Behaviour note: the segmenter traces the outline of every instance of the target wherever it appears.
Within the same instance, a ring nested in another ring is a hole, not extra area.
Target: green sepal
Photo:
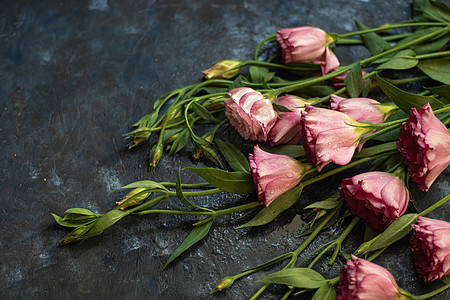
[[[187,127],[184,129],[183,129],[175,139],[172,144],[169,151],[168,155],[170,156],[175,154],[185,147],[187,144],[189,140],[189,131]]]

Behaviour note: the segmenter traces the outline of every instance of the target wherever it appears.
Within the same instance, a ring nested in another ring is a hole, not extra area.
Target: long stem
[[[364,42],[360,39],[352,38],[342,38],[344,39],[339,38],[335,43],[338,45],[362,45],[363,43]],[[394,41],[405,38],[406,37],[410,35],[410,33],[404,33],[402,34],[395,34],[387,36],[383,36],[382,38],[386,41],[388,42],[390,41]]]
[[[218,216],[229,214],[236,212],[245,210],[253,208],[260,206],[260,203],[257,201],[253,202],[250,202],[250,203],[230,208],[217,211],[214,214],[214,216],[209,217],[202,220],[193,224],[194,226],[198,226],[208,222],[212,219]]]
[[[254,60],[256,61],[258,60],[259,52],[260,48],[267,42],[272,40],[275,39],[275,35],[271,35],[267,37],[260,42],[257,46],[255,50],[254,56]]]
[[[446,26],[449,24],[442,22],[418,22],[414,23],[409,23],[395,24],[387,26],[382,26],[365,30],[362,30],[348,33],[339,35],[340,34],[335,35],[339,38],[346,38],[351,36],[358,35],[375,32],[380,31],[384,31],[397,28],[409,27],[428,26]]]
[[[427,299],[432,297],[444,291],[449,288],[450,288],[450,283],[447,284],[429,293],[423,295],[415,296],[408,293],[407,292],[407,296],[411,298],[413,300],[418,300]]]
[[[442,51],[440,52],[430,53],[426,54],[418,55],[413,58],[417,59],[428,59],[438,57],[446,56],[450,55],[450,51]]]
[[[347,169],[374,159],[384,156],[390,155],[396,153],[396,151],[390,151],[382,153],[381,153],[377,155],[371,156],[357,160],[344,166],[339,167],[330,171],[319,175],[301,183],[304,187],[326,178],[328,177],[336,174]]]
[[[158,210],[154,209],[156,210],[146,210],[137,212],[136,215],[143,215],[157,213],[175,214],[178,215],[209,215],[213,214],[211,212],[203,211],[187,211],[167,210]]]
[[[429,207],[418,214],[418,216],[422,216],[427,214],[434,210],[449,200],[450,200],[450,194],[449,194],[434,204]]]

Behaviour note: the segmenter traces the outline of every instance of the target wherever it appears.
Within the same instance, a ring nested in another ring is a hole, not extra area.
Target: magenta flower
[[[360,139],[363,135],[371,131],[372,127],[358,127],[363,125],[345,114],[340,112],[327,109],[319,108],[306,104],[305,109],[302,113],[302,131],[303,145],[309,160],[313,162],[319,172],[326,165],[331,162],[341,165],[345,165],[350,162]]]
[[[427,191],[438,176],[446,169],[450,162],[450,134],[444,124],[435,116],[428,102],[419,110],[412,108],[410,116],[407,122],[403,123],[399,139],[397,143],[397,148],[409,163],[409,170],[412,180],[416,182],[421,190]]]
[[[450,223],[445,221],[437,220],[419,216],[416,223],[411,226],[415,233],[410,241],[410,246],[413,253],[415,266],[418,274],[426,281],[432,281],[450,274]]]
[[[303,106],[308,103],[308,102],[301,98],[293,95],[288,95],[286,96],[278,97],[275,101],[275,103],[283,106],[292,111],[290,112],[281,112],[278,114],[278,118],[275,124],[269,133],[269,139],[272,146],[280,144],[291,144],[296,145],[301,139],[301,111],[303,110]]]
[[[334,70],[339,66],[339,62],[335,54],[329,49],[328,45],[332,39],[332,38],[327,35],[326,32],[316,27],[304,26],[305,27],[290,28],[282,29],[276,32],[276,39],[283,63],[306,62],[319,63],[321,66],[323,75]]]
[[[394,104],[390,103],[381,103],[375,100],[368,98],[345,98],[341,97],[331,94],[331,109],[333,110],[342,112],[353,118],[355,120],[359,122],[365,122],[369,123],[378,124],[382,123],[394,112],[398,109]]]
[[[224,102],[226,109],[225,114],[230,121],[231,125],[234,126],[241,136],[247,139],[258,141],[266,141],[269,132],[275,123],[277,118],[271,102],[270,100],[264,98],[262,94],[250,88],[243,87],[241,88],[236,88],[228,92],[228,93],[231,98],[226,99]]]
[[[288,156],[269,153],[261,150],[257,144],[253,149],[253,154],[249,154],[249,161],[254,182],[257,188],[258,199],[261,204],[267,206],[282,194],[297,185],[305,174],[305,172],[313,167],[311,164],[302,164],[293,158]]]
[[[351,178],[343,179],[341,183],[340,193],[347,203],[347,207],[351,213],[359,217],[366,224],[371,227],[374,231],[379,233],[384,231],[393,221],[403,215],[407,208],[409,200],[409,194],[408,190],[399,178],[389,173],[383,172],[375,171],[357,175]]]
[[[374,300],[391,300],[408,299],[399,293],[400,289],[397,284],[391,273],[384,268],[378,265],[363,259],[358,258],[352,254],[350,259],[348,260],[341,270],[341,275],[337,290],[336,300],[351,300],[355,299]]]

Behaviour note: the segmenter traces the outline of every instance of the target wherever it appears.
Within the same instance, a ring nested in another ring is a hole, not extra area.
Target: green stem
[[[260,203],[257,201],[253,202],[250,202],[250,203],[230,208],[217,211],[214,214],[214,216],[209,217],[202,220],[193,224],[193,226],[198,226],[208,222],[218,216],[229,214],[236,212],[253,208],[260,206]],[[188,193],[184,193],[185,196]]]
[[[389,247],[390,246],[385,246],[387,247],[384,247],[378,250],[374,253],[368,258],[367,259],[368,261],[372,261],[373,260],[377,257]]]
[[[413,300],[418,300],[427,299],[432,297],[444,291],[449,288],[450,288],[450,283],[447,284],[429,293],[423,295],[415,296],[408,293],[404,293]]]
[[[414,58],[419,60],[422,59],[426,59],[438,57],[446,56],[450,55],[450,51],[442,51],[440,52],[430,53],[426,54],[418,55],[412,58]]]
[[[450,200],[450,194],[449,194],[443,198],[423,211],[418,214],[418,216],[422,216],[427,214],[434,210],[449,200]]]
[[[186,184],[181,184],[181,187],[184,188],[189,189],[189,188],[193,189],[197,188],[201,188],[212,185],[208,182],[203,182],[205,183]],[[174,188],[176,187],[176,183],[172,182],[160,182],[160,184],[165,186],[166,187]]]
[[[316,71],[320,69],[319,65],[317,64],[303,67],[299,66],[291,66],[288,64],[285,65],[281,64],[252,60],[250,61],[245,61],[231,70],[244,67],[244,66],[249,65],[253,65],[283,69],[291,70],[304,71]],[[228,69],[227,72],[229,71]]]
[[[398,151],[390,151],[382,153],[381,153],[377,155],[366,157],[350,163],[344,166],[339,167],[330,171],[319,175],[301,183],[300,184],[304,187],[331,176],[350,168],[351,168],[355,166],[380,157],[390,155],[395,153]]]
[[[140,211],[134,214],[139,215],[143,215],[157,213],[175,214],[178,215],[209,215],[213,214],[211,212],[203,211],[187,211],[169,210],[143,210],[145,211]]]
[[[362,30],[348,33],[339,35],[340,34],[333,34],[335,35],[339,38],[346,38],[351,36],[358,35],[375,32],[380,31],[384,31],[397,28],[411,27],[426,26],[447,26],[448,24],[449,23],[441,22],[418,22],[414,23],[409,23],[395,24],[387,26],[382,26],[365,30]]]
[[[337,257],[338,254],[341,248],[341,245],[345,239],[350,233],[359,221],[360,220],[359,217],[355,216],[351,222],[344,231],[341,235],[337,240],[337,245],[329,262],[329,265],[332,265]]]
[[[405,84],[406,83],[418,81],[425,80],[429,78],[428,76],[421,76],[417,77],[404,78],[398,79],[388,79],[387,81],[395,85]]]
[[[344,38],[342,39],[338,39],[335,43],[338,45],[362,45],[363,43],[364,42],[360,39],[350,38]],[[397,40],[402,39],[410,35],[410,33],[404,33],[402,34],[395,34],[387,36],[383,36],[382,38],[386,41],[388,42]]]
[[[276,35],[271,35],[267,37],[260,42],[257,46],[255,50],[254,56],[254,60],[256,61],[258,60],[259,52],[260,49],[263,45],[264,44],[269,41],[274,40]]]
[[[222,192],[222,190],[218,188],[213,188],[215,189],[212,189],[201,191],[183,192],[183,195],[187,197],[193,197],[209,195],[218,193]],[[177,195],[177,193],[175,192],[169,191],[168,195],[170,196],[168,197],[176,197]]]

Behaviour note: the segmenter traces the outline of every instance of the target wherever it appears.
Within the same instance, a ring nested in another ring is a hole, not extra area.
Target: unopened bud
[[[161,158],[162,152],[162,145],[159,143],[158,143],[154,145],[151,151],[149,159],[149,166],[151,170],[153,170],[159,162]]]
[[[233,278],[235,277],[228,276],[230,277],[225,277],[223,280],[222,278],[221,282],[210,292],[213,293],[217,291],[220,291],[227,288],[231,287],[235,279]]]
[[[86,238],[80,235],[83,234],[87,228],[86,226],[80,226],[71,232],[61,240],[60,245],[65,245],[71,243],[78,242],[76,241],[81,241],[85,239]]]
[[[132,197],[134,198],[132,199],[119,209],[124,210],[128,207],[138,205],[142,203],[142,201],[146,199],[151,193],[152,192],[141,193],[147,189],[144,188],[137,188],[128,193],[128,194],[121,199],[121,201],[116,202],[116,205],[119,205],[126,201]]]
[[[205,79],[209,80],[212,79],[229,79],[235,76],[240,70],[240,68],[233,69],[234,68],[238,66],[241,62],[242,61],[236,60],[225,60],[217,62],[212,68],[208,69],[201,72],[204,74]]]

